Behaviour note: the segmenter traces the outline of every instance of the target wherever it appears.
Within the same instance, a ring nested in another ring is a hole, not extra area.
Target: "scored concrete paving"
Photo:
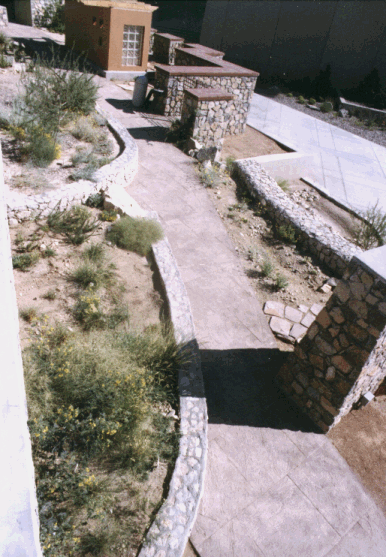
[[[273,138],[298,150],[314,156],[314,164],[309,166],[304,176],[331,196],[345,206],[358,210],[364,210],[375,205],[379,200],[379,207],[386,213],[386,148],[318,119],[277,102],[273,99],[254,93],[247,122],[252,127]]]
[[[193,160],[169,144],[163,142],[165,130],[157,125],[157,116],[145,118],[134,113],[128,94],[112,84],[105,83],[100,92],[103,98],[99,104],[126,125],[139,145],[139,173],[127,191],[145,208],[157,211],[174,253],[189,295],[201,354],[209,416],[209,448],[204,495],[190,540],[195,550],[201,557],[373,557],[386,554],[386,519],[327,437],[314,431],[314,426],[298,412],[276,387],[274,378],[285,355],[279,352],[260,307],[247,281],[224,226],[199,180]],[[186,557],[195,555],[193,548],[187,547]]]

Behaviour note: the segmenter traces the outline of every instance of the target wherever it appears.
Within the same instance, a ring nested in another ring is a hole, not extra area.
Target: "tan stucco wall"
[[[149,52],[150,37],[152,14],[151,12],[130,11],[117,8],[113,8],[111,14],[111,28],[110,39],[109,62],[108,70],[122,71],[139,70],[146,71]],[[142,66],[122,66],[122,58],[123,36],[124,25],[132,25],[145,27],[143,40],[142,61]]]
[[[70,0],[66,0],[65,9],[66,37],[65,42],[66,46],[85,53],[89,59],[103,69],[110,71],[125,71],[137,70],[145,71],[147,67],[151,26],[152,12],[127,10],[118,8],[108,8],[89,6]],[[145,26],[144,34],[141,66],[122,66],[123,29],[125,25]],[[103,43],[101,47],[98,43],[101,36]],[[103,18],[103,28],[101,28],[99,22]],[[94,16],[96,20],[96,25],[92,24]]]
[[[110,9],[90,6],[86,6],[79,2],[71,1],[67,0],[65,6],[65,23],[66,27],[65,40],[66,46],[80,52],[84,52],[90,60],[102,68],[107,70],[108,62],[108,54],[110,19]],[[98,43],[100,36],[103,42],[101,47]],[[96,25],[93,25],[93,18],[96,17]],[[103,20],[103,28],[100,27],[100,20]]]

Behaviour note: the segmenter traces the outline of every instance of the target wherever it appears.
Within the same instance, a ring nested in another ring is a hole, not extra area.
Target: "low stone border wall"
[[[275,181],[254,158],[235,161],[235,176],[244,183],[255,197],[261,201],[267,211],[278,225],[291,225],[295,230],[300,241],[324,263],[338,275],[342,276],[352,257],[361,255],[362,250],[339,235],[323,222],[315,220],[314,216],[310,217],[306,210],[300,207],[285,194]]]
[[[107,199],[111,196],[116,197],[122,189],[132,181],[138,169],[138,148],[135,141],[120,122],[105,113],[98,107],[98,112],[107,119],[108,126],[121,146],[121,153],[114,161],[98,170],[94,175],[94,182],[84,180],[67,185],[60,189],[32,196],[14,192],[8,193],[7,200],[8,209],[7,210],[9,222],[11,226],[38,215],[46,216],[57,205],[64,207],[76,203],[85,202],[90,195],[102,192]]]
[[[347,110],[351,116],[352,115],[368,118],[372,120],[386,121],[386,110],[381,110],[363,106],[361,105],[347,100],[340,96],[339,100],[340,104],[338,108]]]
[[[179,454],[171,480],[167,498],[158,513],[145,538],[139,557],[182,557],[190,534],[194,524],[203,490],[207,451],[207,410],[200,358],[188,296],[167,238],[153,245],[152,255],[168,305],[169,314],[176,340],[180,344],[184,362],[179,372],[180,434]],[[133,217],[145,217],[159,220],[157,214],[144,211],[124,190],[124,186],[131,182],[138,168],[138,149],[134,140],[120,123],[100,111],[107,119],[110,127],[123,149],[122,154],[110,164],[100,169],[95,175],[96,183],[79,182],[64,189],[40,196],[21,196],[16,204],[9,203],[8,212],[9,219],[25,220],[38,213],[48,213],[57,203],[69,205],[75,202],[84,201],[94,193],[103,193],[105,207]]]
[[[3,27],[8,26],[8,21],[7,8],[4,6],[0,6],[0,27]]]

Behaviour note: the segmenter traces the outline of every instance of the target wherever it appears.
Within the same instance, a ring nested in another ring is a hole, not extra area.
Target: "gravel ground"
[[[386,126],[382,129],[375,127],[371,129],[367,128],[365,123],[354,116],[348,117],[340,117],[336,112],[328,113],[323,113],[309,108],[305,105],[298,104],[296,97],[288,97],[282,93],[278,93],[273,99],[277,102],[321,120],[345,130],[353,134],[378,144],[379,145],[386,147]],[[266,91],[260,90],[256,90],[257,93],[268,96]]]

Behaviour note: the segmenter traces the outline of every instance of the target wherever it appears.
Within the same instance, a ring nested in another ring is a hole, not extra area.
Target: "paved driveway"
[[[262,95],[254,94],[248,119],[248,124],[252,127],[277,140],[294,147],[301,151],[314,154],[314,164],[307,169],[304,176],[317,184],[331,196],[348,207],[362,210],[374,205],[379,199],[379,205],[386,213],[386,148],[301,112],[288,107]]]

